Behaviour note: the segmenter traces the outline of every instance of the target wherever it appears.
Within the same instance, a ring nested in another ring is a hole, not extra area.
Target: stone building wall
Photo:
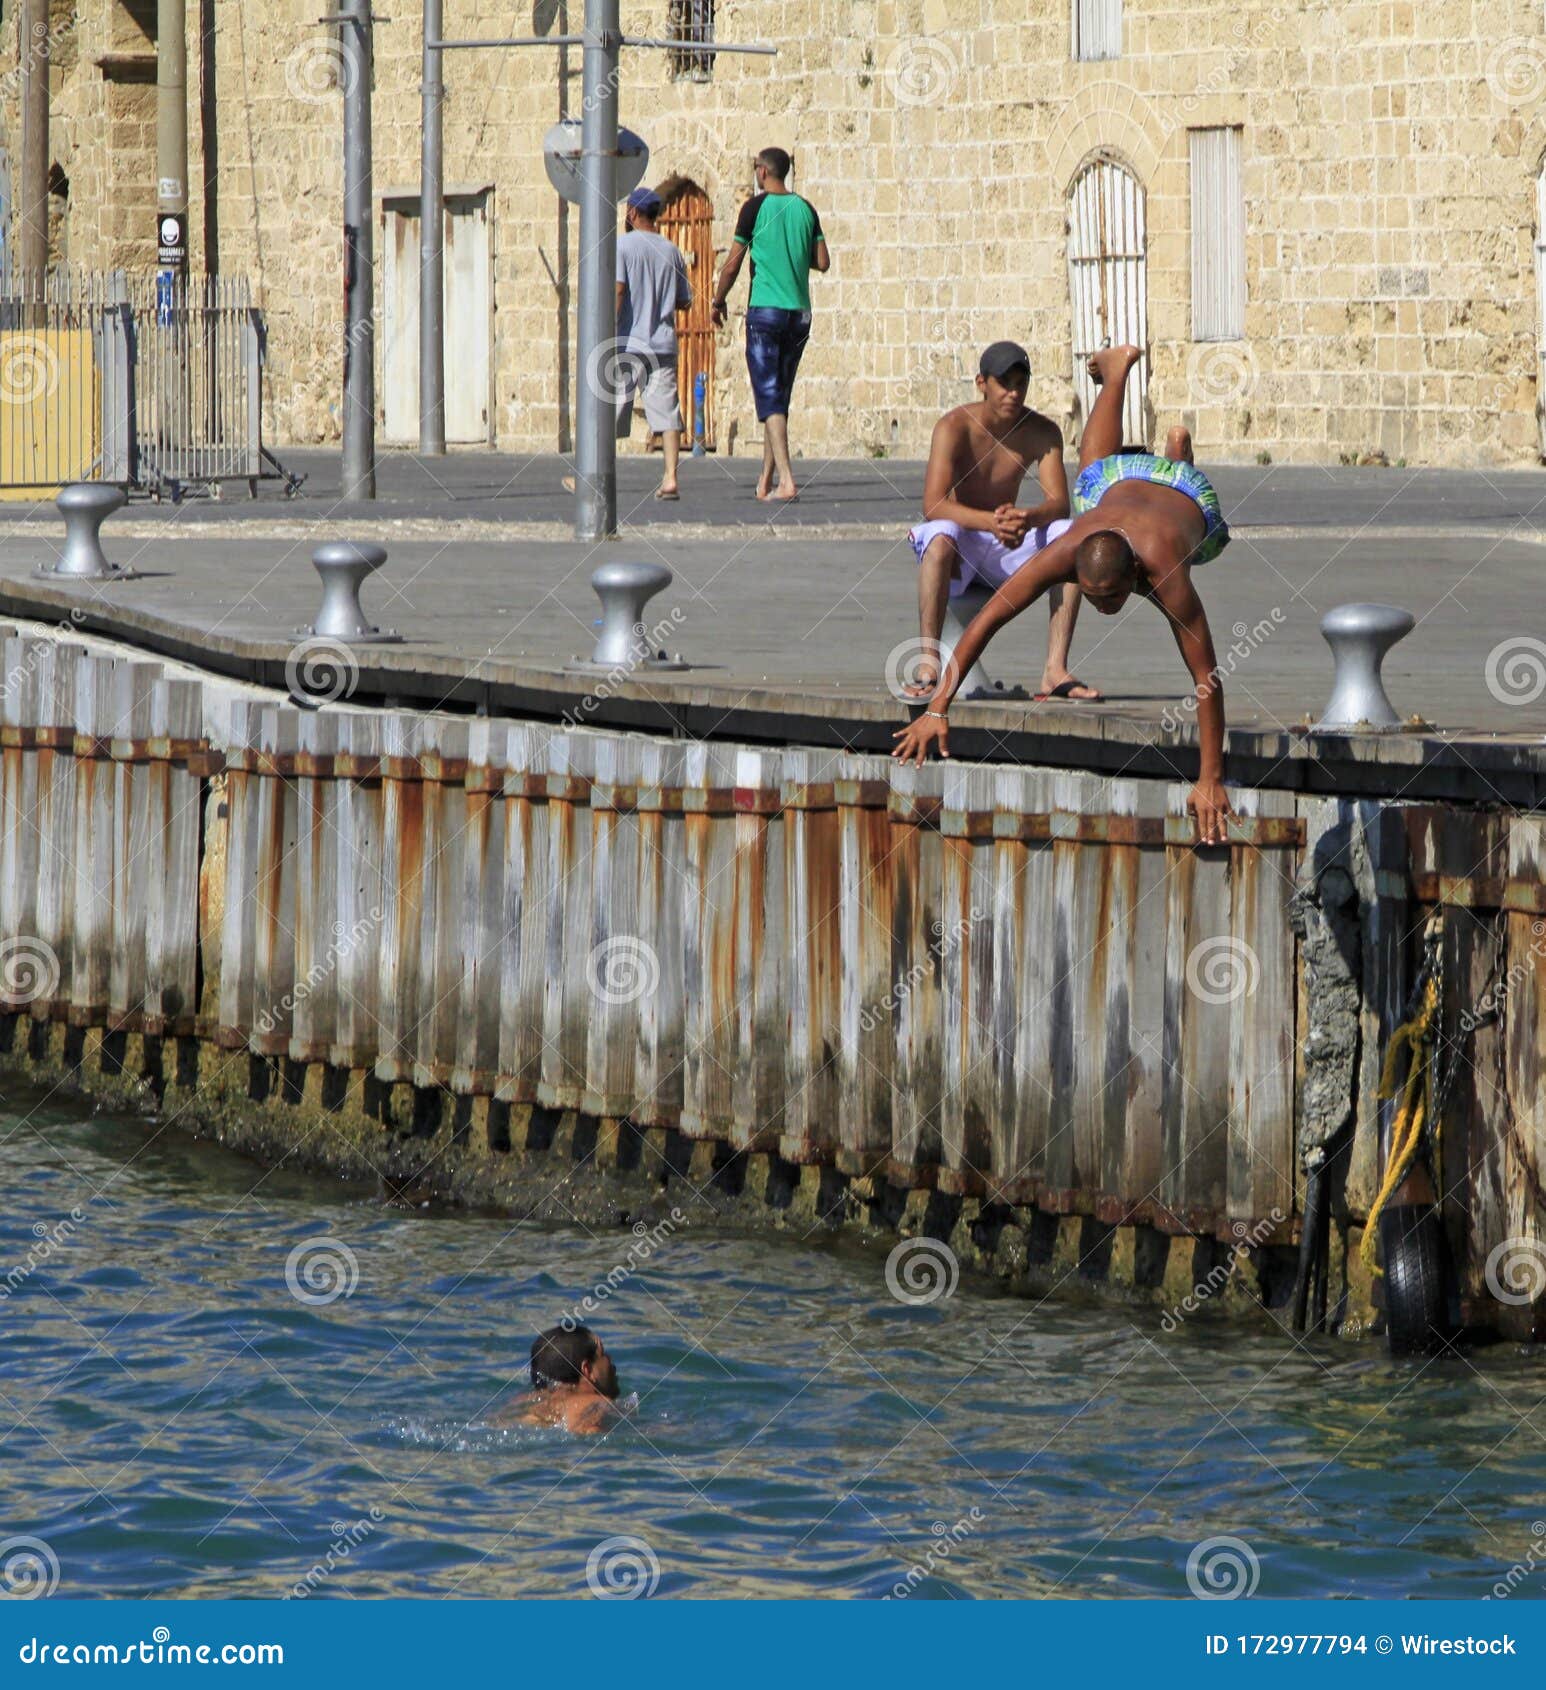
[[[719,0],[719,39],[776,43],[777,59],[724,57],[708,82],[671,81],[663,53],[627,54],[622,117],[652,144],[651,180],[684,173],[712,197],[717,247],[727,245],[757,147],[775,141],[796,154],[795,185],[820,207],[834,254],[831,274],[813,279],[817,321],[797,400],[794,440],[806,452],[922,454],[939,411],[970,396],[974,349],[1003,334],[1023,339],[1034,355],[1033,399],[1075,432],[1066,207],[1072,178],[1096,148],[1124,160],[1146,190],[1150,406],[1157,421],[1188,420],[1204,457],[1328,463],[1372,453],[1428,464],[1529,464],[1539,457],[1536,191],[1546,145],[1546,16],[1534,0],[1348,0],[1347,4],[1126,0],[1121,58],[1086,64],[1071,59],[1071,0]],[[314,0],[190,0],[190,139],[198,160],[200,21],[212,25],[219,265],[251,275],[270,323],[269,437],[278,443],[337,438],[342,316],[339,52]],[[541,170],[541,134],[564,110],[579,115],[579,54],[547,48],[447,54],[446,184],[490,189],[493,317],[492,432],[502,448],[552,450],[561,440],[559,325],[571,321],[578,219],[561,209]],[[56,70],[56,150],[69,137],[68,257],[79,263],[126,262],[142,229],[155,91],[105,75],[95,60],[154,5],[78,0],[80,42],[69,71]],[[1242,341],[1192,342],[1188,129],[1242,127],[1247,305]],[[377,188],[412,190],[418,175],[419,20],[411,3],[376,30],[375,139]],[[583,0],[506,4],[445,0],[447,34],[464,37],[578,28]],[[718,417],[745,451],[758,441],[734,315],[719,350]],[[668,0],[622,0],[625,29],[659,32]],[[195,161],[190,225],[197,264],[206,227]],[[14,89],[0,98],[0,131],[16,160]]]

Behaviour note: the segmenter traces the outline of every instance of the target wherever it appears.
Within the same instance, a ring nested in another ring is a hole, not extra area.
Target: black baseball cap
[[[1001,379],[1016,367],[1023,367],[1029,374],[1030,366],[1029,355],[1023,347],[1016,343],[1007,340],[996,342],[987,347],[981,355],[979,362],[979,374]]]

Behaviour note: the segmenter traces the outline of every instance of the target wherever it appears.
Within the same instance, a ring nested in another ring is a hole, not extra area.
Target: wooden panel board
[[[982,766],[951,764],[945,768],[943,787],[940,928],[933,940],[940,958],[943,1005],[942,1053],[943,1059],[941,1187],[954,1192],[978,1195],[990,1183],[998,1084],[993,1033],[993,912],[995,849],[992,841],[961,836],[969,816],[991,812],[994,800],[994,771]]]
[[[190,1034],[195,1030],[200,886],[200,846],[205,798],[205,779],[182,762],[158,758],[149,764],[153,838],[149,853],[151,872],[147,877],[146,948],[146,1032],[166,1034]],[[169,744],[202,740],[205,690],[200,682],[177,678],[158,681],[152,696],[152,736]]]
[[[1501,1241],[1506,1252],[1494,1265],[1493,1279],[1512,1297],[1524,1297],[1540,1280],[1539,1265],[1546,1261],[1546,1080],[1541,1057],[1546,1050],[1546,917],[1518,912],[1507,915],[1506,969],[1493,995],[1503,1014],[1509,1113],[1502,1150],[1503,1240],[1493,1240],[1482,1255],[1484,1282],[1487,1263]],[[1509,879],[1539,884],[1546,880],[1546,819],[1515,814],[1508,819],[1507,858]],[[1512,1273],[1504,1270],[1510,1239],[1514,1240]],[[1546,1295],[1535,1299],[1537,1311],[1546,1306]]]
[[[494,1096],[508,1102],[529,1103],[536,1100],[543,1050],[543,1005],[546,986],[546,927],[549,899],[547,767],[549,729],[523,723],[505,730],[505,816],[501,922],[499,1071]]]
[[[165,868],[159,853],[160,825],[152,826],[152,769],[148,761],[114,756],[111,765],[111,889],[112,953],[109,969],[108,1026],[140,1025],[146,999],[146,921],[150,882]],[[145,741],[151,735],[153,690],[161,677],[160,665],[125,661],[114,670],[109,737],[120,751],[124,740]]]
[[[1124,951],[1127,1039],[1124,1079],[1125,1105],[1117,1188],[1129,1210],[1150,1219],[1159,1203],[1164,1169],[1165,1049],[1165,998],[1168,909],[1168,852],[1162,848],[1118,847],[1114,867],[1113,911],[1127,929]],[[1166,788],[1151,782],[1117,783],[1123,802],[1140,819],[1162,818],[1168,806]]]
[[[254,950],[256,923],[256,879],[258,855],[258,776],[241,764],[240,753],[256,747],[262,706],[250,700],[231,702],[229,728],[224,740],[231,754],[226,773],[227,832],[223,904],[217,1037],[226,1046],[244,1045],[255,1018]]]
[[[686,746],[683,788],[686,881],[682,885],[685,1034],[685,1067],[680,1129],[691,1137],[710,1137],[728,1133],[734,1118],[733,1089],[738,1057],[739,1012],[735,994],[735,814],[724,805],[734,786],[736,749],[702,742]],[[651,970],[658,975],[659,962],[652,945],[646,953]]]
[[[943,800],[944,766],[934,762],[921,768],[897,766],[891,771],[893,889],[890,992],[894,1041],[892,1115],[892,1159],[894,1176],[908,1184],[932,1178],[941,1154],[941,1108],[943,1096],[943,994],[937,942],[942,920],[942,842],[938,822]]]
[[[256,827],[254,970],[255,1016],[248,1045],[257,1055],[286,1056],[292,1029],[296,971],[298,794],[295,780],[278,774],[262,774],[257,778]],[[259,751],[272,758],[291,758],[298,748],[301,712],[290,706],[264,706],[259,717]]]
[[[469,724],[462,876],[455,917],[459,962],[455,1063],[450,1084],[459,1093],[485,1095],[493,1093],[499,1067],[501,957],[504,943],[502,918],[506,820],[509,807],[503,794],[508,731],[483,718]]]
[[[838,1166],[851,1174],[869,1176],[881,1170],[890,1156],[894,1001],[890,994],[892,922],[896,874],[888,806],[890,758],[853,755],[840,758],[834,770],[838,808],[840,931],[840,1080],[844,1101],[839,1126]]]
[[[655,946],[658,935],[645,932],[639,918],[640,862],[640,824],[635,808],[644,745],[638,740],[606,736],[596,740],[594,785],[591,797],[591,904],[588,939],[592,996],[587,1035],[586,1074],[582,1109],[597,1117],[620,1118],[629,1115],[635,1100],[636,1027],[640,1000],[659,990],[660,962]]]
[[[778,810],[782,765],[780,753],[741,749],[736,756],[735,788],[747,798],[735,815],[735,992],[738,1019],[737,1042],[739,1055],[733,1086],[732,1144],[744,1149],[773,1147],[783,1129],[785,1014],[785,910],[784,823]]]
[[[1231,847],[1231,935],[1246,965],[1240,994],[1232,1000],[1229,1076],[1230,1100],[1227,1182],[1228,1213],[1242,1236],[1275,1215],[1287,1222],[1293,1211],[1295,1179],[1294,1085],[1296,948],[1289,917],[1298,864],[1296,851],[1237,845]],[[1293,816],[1294,795],[1242,789],[1232,796],[1241,816]]]
[[[537,1100],[558,1109],[579,1109],[585,1082],[588,1026],[595,999],[592,971],[590,880],[592,826],[589,811],[589,785],[593,767],[595,739],[580,733],[554,734],[548,745],[548,905],[546,927],[547,976],[543,1001],[543,1050]]]
[[[382,833],[382,910],[377,997],[381,1040],[375,1064],[375,1076],[384,1082],[411,1081],[419,1018],[426,988],[421,979],[420,937],[428,889],[423,855],[426,785],[408,765],[420,746],[416,719],[393,712],[382,719],[381,829]]]
[[[458,930],[463,907],[467,801],[463,771],[467,755],[469,723],[432,717],[420,725],[419,759],[425,778],[422,812],[423,895],[418,936],[421,1002],[414,1040],[413,1083],[418,1086],[447,1086],[456,1063],[457,1026],[461,1000],[462,949]]]
[[[352,771],[340,780],[334,813],[333,852],[335,867],[337,921],[341,931],[337,969],[336,1036],[327,1056],[333,1065],[350,1069],[372,1067],[381,1048],[381,1021],[378,1000],[380,979],[379,950],[384,922],[382,779],[372,768],[383,747],[383,719],[375,714],[345,712],[338,717],[338,753],[353,760]]]
[[[89,1025],[101,1022],[106,1016],[112,945],[113,771],[105,755],[92,755],[81,742],[91,745],[104,741],[112,717],[114,660],[100,656],[84,655],[76,672],[75,841],[72,857],[74,910],[69,1013],[72,1024]]]
[[[324,1061],[337,1038],[338,965],[345,929],[338,916],[338,862],[336,812],[340,803],[340,785],[331,772],[331,759],[338,748],[338,715],[321,710],[302,713],[297,720],[298,749],[304,757],[324,759],[325,775],[301,774],[294,782],[296,798],[296,871],[295,982],[288,1056],[297,1061]]]
[[[828,753],[792,749],[784,757],[786,903],[789,1000],[784,1131],[780,1143],[781,1154],[798,1164],[829,1161],[836,1147],[838,1120],[842,1106],[838,1063],[841,971],[837,809],[832,783],[836,759]]]
[[[659,981],[657,992],[640,997],[636,1005],[635,1103],[631,1118],[640,1126],[667,1127],[677,1124],[683,1104],[684,1026],[683,890],[688,882],[685,835],[681,805],[685,749],[681,744],[651,740],[644,743],[641,755],[638,801],[638,886],[637,919],[640,932],[649,936],[658,967]]]

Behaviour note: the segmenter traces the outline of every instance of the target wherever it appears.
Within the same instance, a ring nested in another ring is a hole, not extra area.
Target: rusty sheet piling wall
[[[1296,1139],[1315,980],[1300,970],[1294,893],[1330,863],[1367,891],[1357,932],[1362,1047],[1328,1068],[1359,1127],[1346,1201],[1355,1224],[1377,1180],[1377,1053],[1400,1006],[1411,933],[1435,902],[1447,905],[1448,978],[1468,1004],[1492,998],[1444,1142],[1446,1210],[1469,1302],[1491,1319],[1490,1260],[1509,1242],[1541,1253],[1546,1124],[1540,1057],[1546,998],[1542,819],[1240,791],[1238,843],[1196,850],[1180,786],[1023,767],[953,764],[906,771],[880,757],[702,743],[522,723],[258,702],[221,683],[167,677],[159,666],[7,630],[0,740],[0,1025],[13,1052],[50,1023],[201,1044],[381,1082],[615,1120],[847,1177],[975,1199],[980,1214],[1018,1209],[1260,1246],[1294,1240],[1300,1153]]]

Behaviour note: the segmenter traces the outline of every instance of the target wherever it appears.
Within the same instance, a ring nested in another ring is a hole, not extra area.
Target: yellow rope
[[[1404,1048],[1410,1055],[1400,1103],[1391,1131],[1385,1178],[1370,1210],[1360,1248],[1360,1256],[1373,1275],[1382,1273],[1376,1259],[1379,1216],[1397,1187],[1405,1177],[1419,1151],[1432,1103],[1432,1028],[1438,1005],[1438,984],[1436,976],[1429,979],[1416,1014],[1393,1031],[1387,1047],[1378,1097],[1383,1101],[1397,1097],[1396,1075],[1399,1055]],[[1434,1138],[1437,1145],[1442,1126],[1435,1122]]]

